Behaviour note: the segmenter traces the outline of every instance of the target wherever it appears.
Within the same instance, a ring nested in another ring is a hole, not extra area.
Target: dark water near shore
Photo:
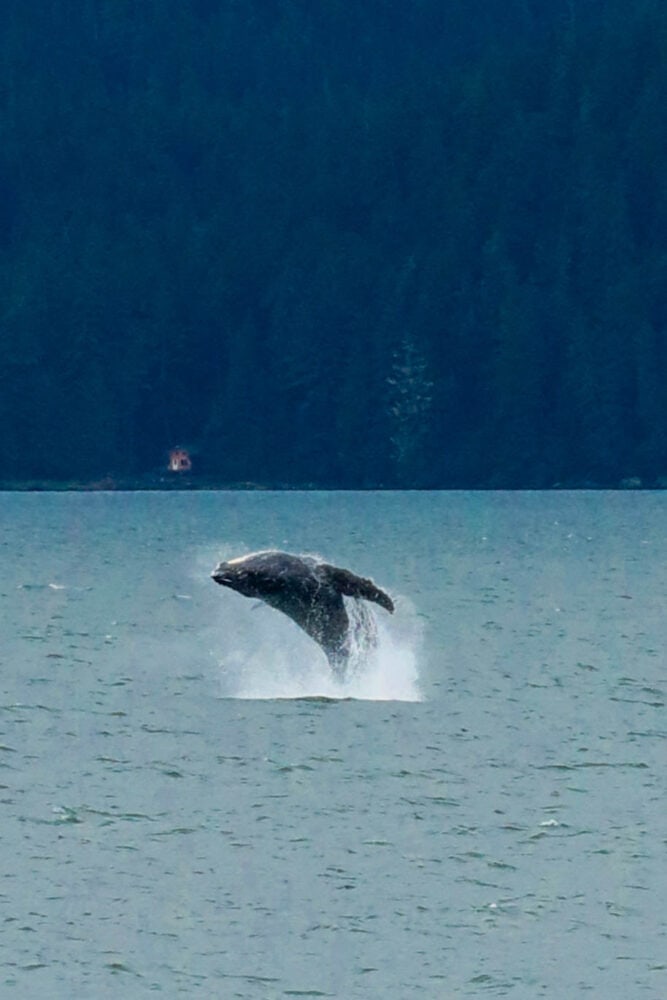
[[[542,997],[666,998],[667,994],[666,811],[667,493],[425,494],[118,493],[114,494],[0,494],[0,797],[2,808],[0,995],[43,998],[164,995],[239,998],[318,996],[347,998]],[[366,671],[337,688],[318,649],[283,616],[215,586],[207,577],[218,558],[268,546],[316,553],[375,579],[398,600],[393,619],[378,610],[381,649]]]

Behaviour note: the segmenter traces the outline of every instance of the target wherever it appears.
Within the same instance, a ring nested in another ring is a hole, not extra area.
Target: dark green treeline
[[[630,475],[652,482],[667,474],[667,11],[664,0],[363,0],[6,0],[0,7],[0,411],[4,480],[141,476],[161,466],[169,446],[191,446],[199,472],[223,482],[334,486],[546,486],[559,483],[614,483]]]

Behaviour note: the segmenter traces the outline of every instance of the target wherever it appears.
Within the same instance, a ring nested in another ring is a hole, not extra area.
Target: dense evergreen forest
[[[667,474],[667,10],[664,0],[209,0],[4,0],[0,7],[0,402],[3,481],[125,479],[155,474],[176,443],[192,449],[195,475],[217,482],[334,487],[540,487],[561,484],[616,484],[627,476],[660,483]]]

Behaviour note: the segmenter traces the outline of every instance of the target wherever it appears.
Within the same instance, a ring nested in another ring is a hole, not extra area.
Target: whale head
[[[247,597],[265,597],[278,588],[280,580],[275,571],[274,562],[275,553],[268,551],[239,557],[226,561],[220,562],[211,574],[211,578],[217,583],[227,587]]]
[[[256,572],[251,567],[244,565],[245,560],[241,558],[220,562],[212,572],[211,577],[215,582],[238,592],[246,596],[254,596],[257,592]]]

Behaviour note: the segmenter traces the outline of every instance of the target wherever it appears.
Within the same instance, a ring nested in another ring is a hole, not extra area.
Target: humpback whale
[[[214,581],[245,596],[259,599],[288,616],[323,649],[335,674],[343,678],[357,637],[343,598],[347,597],[376,603],[391,613],[395,610],[392,599],[371,581],[309,555],[297,555],[268,549],[219,563],[211,575]],[[374,621],[361,604],[355,617],[357,627],[364,633],[361,637],[367,644],[372,641]]]

